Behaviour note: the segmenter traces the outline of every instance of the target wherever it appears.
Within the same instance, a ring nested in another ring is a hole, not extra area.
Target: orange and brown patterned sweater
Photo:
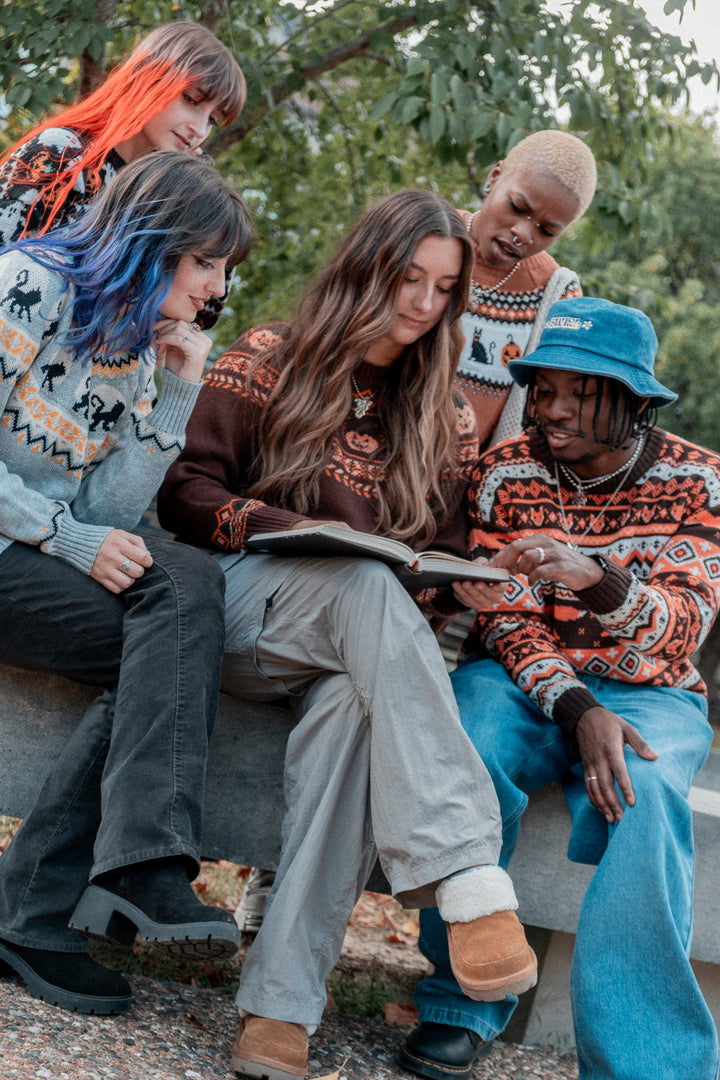
[[[287,529],[303,518],[342,520],[357,530],[376,532],[376,485],[382,482],[382,470],[376,459],[386,439],[378,420],[376,403],[382,394],[386,370],[363,362],[354,373],[360,392],[372,391],[374,402],[364,416],[357,419],[352,408],[332,440],[332,452],[320,484],[318,501],[305,516],[243,495],[253,481],[257,442],[257,430],[263,408],[279,374],[269,361],[256,368],[252,381],[248,380],[248,366],[259,353],[272,348],[284,326],[272,323],[246,332],[209,371],[188,428],[186,448],[164,483],[157,502],[161,523],[185,542],[226,551],[241,550],[247,538],[258,532]],[[466,556],[467,550],[466,492],[470,474],[477,459],[477,438],[472,410],[464,398],[457,396],[457,474],[451,486],[448,508],[431,546]]]
[[[706,636],[720,605],[720,456],[659,429],[653,429],[639,459],[608,509],[594,522],[613,491],[614,479],[589,491],[584,507],[573,504],[574,491],[561,476],[563,501],[570,534],[585,555],[601,555],[611,567],[596,587],[576,593],[552,582],[532,586],[518,574],[497,609],[479,613],[465,650],[483,649],[500,663],[547,717],[571,734],[582,712],[597,703],[582,679],[586,675],[654,686],[682,688],[705,694],[706,688],[690,658]],[[472,490],[471,521],[471,553],[490,555],[514,539],[542,533],[566,543],[569,538],[560,512],[555,468],[544,437],[533,431],[515,440],[504,441],[481,457]]]

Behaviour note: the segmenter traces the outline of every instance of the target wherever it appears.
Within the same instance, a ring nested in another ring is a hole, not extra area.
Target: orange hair
[[[211,32],[200,24],[179,21],[156,28],[140,43],[126,61],[113,71],[103,84],[84,99],[40,123],[19,139],[0,159],[0,170],[9,164],[13,170],[13,183],[41,188],[28,211],[27,220],[39,199],[47,201],[51,208],[39,234],[49,230],[82,171],[87,171],[90,186],[97,182],[98,172],[112,148],[141,131],[147,122],[166,108],[190,87],[196,88],[205,98],[217,98],[224,126],[236,118],[246,101],[246,86],[243,74],[231,53]],[[65,151],[53,170],[47,171],[13,158],[19,148],[45,130],[54,127],[67,127],[87,137],[87,146],[70,166],[64,166],[65,154],[74,156],[75,150]]]

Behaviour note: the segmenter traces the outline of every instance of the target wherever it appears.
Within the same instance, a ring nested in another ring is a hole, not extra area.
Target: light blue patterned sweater
[[[143,354],[98,355],[83,363],[63,344],[72,320],[74,290],[60,273],[43,268],[21,252],[11,250],[0,257],[0,554],[15,540],[38,546],[47,554],[59,557],[86,573],[90,573],[100,544],[114,527],[133,531],[170,465],[183,448],[185,428],[201,385],[183,380],[166,371],[158,401],[154,382],[155,358],[153,350]]]

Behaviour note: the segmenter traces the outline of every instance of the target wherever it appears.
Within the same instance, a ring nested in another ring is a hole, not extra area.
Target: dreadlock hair
[[[227,258],[230,267],[246,258],[252,241],[252,222],[241,198],[207,159],[194,158],[177,151],[163,151],[145,155],[125,167],[93,202],[87,213],[67,226],[43,236],[16,241],[5,250],[20,249],[42,266],[60,273],[75,287],[73,327],[67,341],[78,356],[86,359],[101,349],[104,353],[139,352],[151,343],[154,328],[182,254],[201,253],[207,258]]]
[[[582,413],[586,396],[587,382],[592,376],[594,383],[595,403],[592,422],[592,431],[596,440],[615,450],[623,446],[627,441],[651,429],[656,423],[657,409],[646,402],[618,380],[600,375],[583,375],[580,392],[580,409]],[[522,423],[525,430],[538,426],[536,407],[537,396],[536,381],[537,370],[528,371],[527,392]],[[605,399],[604,394],[607,385],[608,430],[601,435],[599,431],[599,415]]]
[[[261,420],[257,466],[259,478],[248,494],[306,514],[317,500],[320,478],[331,456],[331,440],[350,409],[352,392],[351,375],[370,347],[387,333],[395,321],[400,291],[419,243],[428,236],[457,239],[462,253],[461,271],[444,314],[431,329],[407,349],[387,372],[377,414],[388,439],[380,460],[380,479],[376,487],[378,532],[414,544],[426,544],[435,535],[437,514],[446,508],[445,485],[456,474],[455,453],[457,416],[452,385],[463,341],[460,323],[468,292],[473,254],[461,217],[444,198],[432,193],[407,189],[386,197],[370,209],[348,235],[299,305],[288,334],[274,349],[270,362],[281,372]]]
[[[39,199],[47,200],[51,207],[40,233],[49,230],[82,171],[87,171],[92,181],[113,147],[143,130],[146,123],[166,108],[190,87],[204,99],[217,99],[224,127],[234,120],[243,108],[246,98],[246,85],[243,73],[230,51],[205,27],[197,23],[177,21],[157,27],[143,39],[125,61],[111,73],[101,86],[81,101],[48,118],[23,135],[0,159],[0,169],[7,165],[15,169],[12,182],[40,188],[40,192],[28,209],[27,221]],[[53,127],[68,127],[86,137],[86,146],[78,158],[74,150],[67,151],[50,173],[13,158],[18,148],[43,131]],[[72,158],[70,165],[65,163],[66,154]]]

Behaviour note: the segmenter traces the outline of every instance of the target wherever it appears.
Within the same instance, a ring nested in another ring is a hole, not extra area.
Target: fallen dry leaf
[[[341,1071],[345,1066],[348,1059],[345,1059],[340,1068],[331,1074],[327,1074],[321,1077],[316,1078],[316,1080],[340,1080],[340,1075]]]
[[[404,1026],[415,1026],[418,1022],[418,1011],[417,1007],[411,1004],[405,1004],[397,1002],[390,1002],[385,1004],[383,1011],[383,1017],[386,1023]]]

